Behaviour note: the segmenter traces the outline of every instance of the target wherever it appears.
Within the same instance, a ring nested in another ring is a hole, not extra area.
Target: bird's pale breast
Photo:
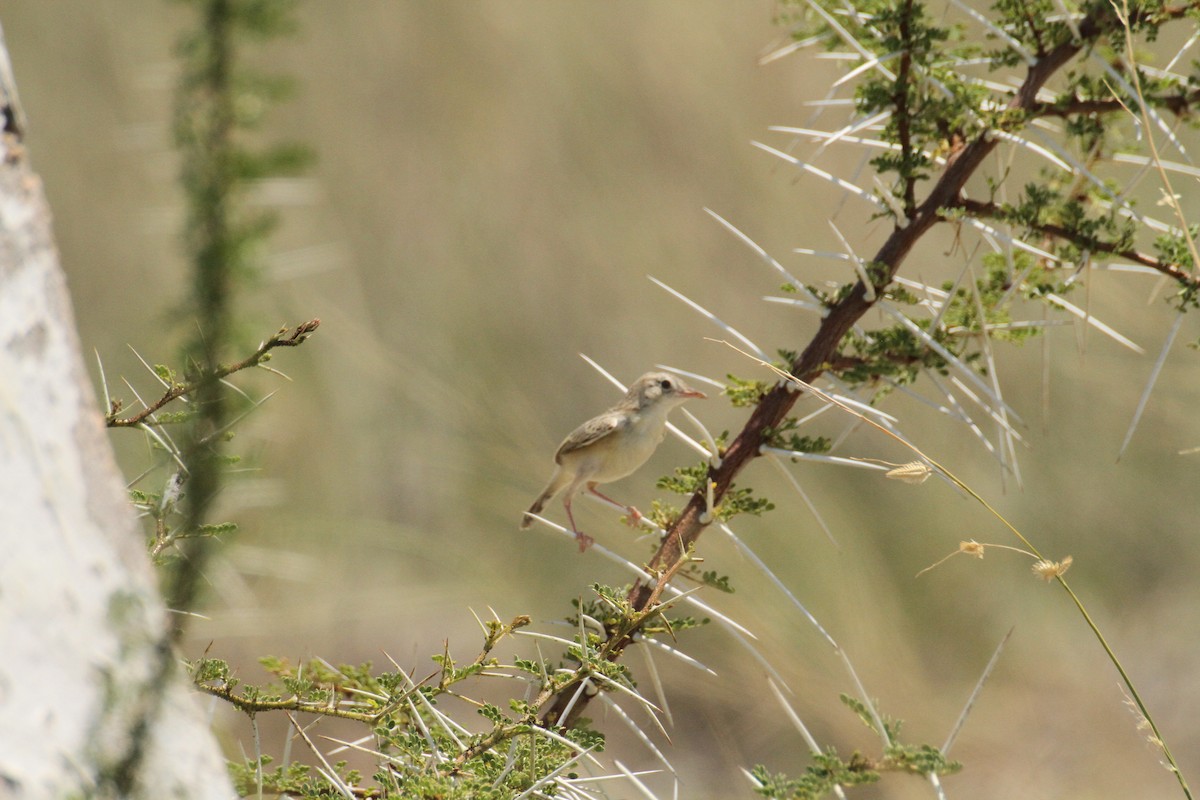
[[[592,466],[592,480],[602,483],[618,480],[634,472],[649,459],[665,436],[665,414],[640,414],[632,424],[617,431],[596,444],[595,460]]]

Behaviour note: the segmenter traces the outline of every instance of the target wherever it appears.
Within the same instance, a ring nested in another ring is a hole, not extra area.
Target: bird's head
[[[661,404],[668,408],[673,407],[689,399],[706,399],[705,394],[691,387],[679,377],[665,372],[651,372],[642,376],[630,387],[625,400],[639,409],[643,409]]]

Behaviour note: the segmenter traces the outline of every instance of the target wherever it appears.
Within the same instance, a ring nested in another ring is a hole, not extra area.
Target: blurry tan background
[[[696,299],[768,349],[803,346],[814,319],[762,301],[781,281],[701,211],[706,205],[736,223],[804,280],[848,279],[839,266],[791,255],[790,248],[840,249],[825,220],[841,197],[750,147],[751,138],[787,146],[767,125],[805,125],[834,68],[805,54],[760,67],[756,60],[783,39],[773,2],[358,2],[305,4],[299,34],[252,57],[299,80],[298,97],[273,113],[267,136],[305,139],[321,158],[306,181],[264,187],[259,198],[285,214],[260,283],[241,298],[247,340],[319,316],[319,335],[273,362],[295,382],[255,375],[241,385],[278,392],[234,442],[255,469],[227,490],[225,512],[242,530],[214,567],[210,620],[194,625],[190,656],[209,646],[254,681],[258,654],[386,663],[383,652],[424,673],[445,640],[458,657],[473,658],[480,637],[469,610],[556,620],[592,582],[624,583],[625,573],[546,531],[518,532],[519,514],[544,483],[559,438],[617,396],[576,354],[586,352],[627,382],[657,362],[720,377],[756,376],[754,366],[703,338],[720,333],[646,279],[650,273]],[[993,552],[982,562],[957,559],[916,580],[913,575],[967,539],[1016,544],[978,510],[937,481],[913,488],[862,471],[804,465],[794,470],[839,538],[834,548],[780,477],[764,462],[743,477],[779,506],[764,518],[734,524],[843,646],[886,713],[905,719],[906,740],[942,743],[997,642],[1015,625],[1015,634],[952,752],[967,768],[946,783],[952,797],[1174,797],[1175,785],[1137,731],[1112,669],[1061,592],[1031,579],[1027,558]],[[1132,447],[1119,465],[1114,458],[1171,316],[1162,300],[1146,304],[1152,281],[1108,276],[1095,282],[1092,308],[1152,352],[1139,358],[1101,338],[1064,327],[1050,332],[1050,405],[1042,411],[1042,344],[1002,350],[1001,375],[1027,424],[1023,491],[1001,481],[993,462],[967,433],[903,397],[887,401],[911,437],[978,488],[1050,555],[1076,558],[1070,576],[1148,700],[1185,770],[1200,777],[1196,475],[1200,457],[1176,453],[1200,445],[1194,351],[1176,347]],[[47,185],[86,352],[96,349],[110,374],[150,387],[127,344],[153,362],[171,362],[185,321],[172,319],[186,280],[176,244],[181,212],[170,145],[171,47],[187,15],[177,5],[139,0],[52,3],[17,0],[0,12],[30,124],[29,149]],[[689,797],[750,796],[741,765],[800,773],[804,747],[767,690],[760,668],[713,625],[680,644],[718,672],[716,679],[659,659],[677,723],[666,749]],[[822,744],[876,753],[877,743],[836,700],[852,688],[830,648],[726,543],[710,533],[702,543],[709,568],[731,574],[738,593],[706,598],[759,633],[761,649],[795,690],[792,702]],[[601,509],[581,501],[580,527],[634,560],[650,551]],[[646,469],[613,492],[648,508],[655,478],[693,456],[669,441]],[[656,765],[615,719],[593,706],[614,755],[636,769]],[[932,282],[956,267],[948,232],[905,267]],[[883,231],[849,200],[837,221],[864,253]],[[719,398],[693,406],[713,431],[738,428],[744,416]],[[919,780],[893,775],[858,797],[929,797]],[[857,433],[840,453],[905,461],[893,446]],[[149,458],[134,433],[115,437],[130,476]],[[857,151],[834,148],[817,163],[846,175],[860,163]],[[251,747],[243,723],[222,712],[231,754]],[[278,754],[283,732],[272,731],[264,746]],[[1189,320],[1180,341],[1197,338]]]

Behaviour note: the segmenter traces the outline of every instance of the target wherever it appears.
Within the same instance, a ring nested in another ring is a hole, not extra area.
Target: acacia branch
[[[1115,98],[1103,98],[1083,99],[1073,97],[1037,103],[1030,110],[1031,116],[1044,117],[1067,117],[1077,115],[1104,114],[1128,111],[1128,102]],[[1145,98],[1146,104],[1151,107],[1165,109],[1178,116],[1189,115],[1200,101],[1200,88],[1191,91],[1165,95],[1152,95]]]
[[[983,130],[948,156],[947,166],[907,226],[894,229],[871,261],[878,266],[878,291],[890,283],[912,248],[944,216],[944,210],[959,204],[963,187],[1000,141]],[[719,467],[710,470],[710,479],[715,482],[715,502],[719,503],[735,477],[753,460],[766,440],[766,433],[780,424],[800,395],[780,383],[767,392],[726,452]],[[872,306],[861,279],[844,299],[832,305],[809,344],[789,367],[790,373],[810,384],[827,369],[843,338]],[[1026,77],[1008,105],[1009,110],[1027,112],[1035,105],[1038,92],[1059,69],[1118,22],[1110,9],[1104,7],[1079,22],[1080,41],[1064,41],[1028,68]],[[700,521],[706,509],[705,497],[696,494],[669,532],[649,566],[656,570],[677,560],[682,550],[693,544],[707,524]],[[630,593],[635,608],[649,598],[650,588],[639,584]]]
[[[909,92],[911,80],[912,55],[911,46],[911,27],[913,11],[913,0],[906,0],[900,24],[900,34],[904,49],[901,55],[896,80],[896,88],[892,100],[897,123],[897,136],[901,149],[904,174],[904,212],[910,220],[916,211],[916,177],[913,171],[913,152],[911,122],[912,111],[909,107]]]
[[[239,371],[259,365],[266,361],[271,350],[281,347],[296,347],[303,343],[319,326],[320,320],[314,319],[298,326],[289,333],[286,327],[264,342],[250,355],[240,361],[227,365],[220,365],[215,369],[182,383],[172,383],[159,398],[134,415],[122,418],[118,416],[121,409],[120,401],[115,401],[106,418],[106,425],[111,428],[134,427],[140,425],[172,401],[193,393]]]
[[[878,266],[876,291],[890,283],[912,248],[943,216],[945,208],[956,206],[963,187],[997,145],[998,140],[985,131],[976,135],[948,157],[948,165],[906,227],[894,229],[871,261]],[[715,482],[715,502],[719,502],[737,475],[757,456],[769,430],[778,426],[800,395],[784,385],[776,385],[764,395],[744,427],[725,453],[720,466],[710,471],[710,479]],[[810,384],[827,369],[844,337],[873,304],[860,280],[846,297],[832,306],[809,344],[789,367],[790,373]],[[1111,15],[1105,14],[1105,20],[1089,17],[1079,23],[1085,42],[1065,42],[1057,46],[1031,67],[1019,90],[1009,103],[1011,110],[1027,111],[1033,104],[1038,91],[1055,73],[1101,33],[1102,25]],[[705,509],[705,499],[698,495],[693,497],[650,563],[651,569],[658,569],[677,560],[682,549],[692,545],[706,526],[700,519]],[[639,585],[634,587],[631,597],[636,608],[650,596],[650,587]]]
[[[1031,223],[1021,220],[1014,220],[1006,208],[993,202],[984,202],[961,197],[954,208],[960,209],[976,217],[983,217],[1021,224],[1027,229],[1051,237],[1070,242],[1084,250],[1118,256],[1134,263],[1155,269],[1184,287],[1194,289],[1200,288],[1200,275],[1189,272],[1180,265],[1169,263],[1135,249],[1121,247],[1116,244],[1085,235],[1060,225],[1049,223]],[[952,216],[945,216],[950,221]]]
[[[302,700],[296,696],[284,699],[253,699],[237,694],[235,688],[226,683],[216,685],[203,682],[197,682],[193,685],[200,691],[224,700],[246,714],[253,716],[259,712],[280,711],[294,711],[353,720],[368,723],[376,722],[379,715],[375,713],[360,712],[343,709],[335,705]]]
[[[875,284],[870,293],[860,279],[844,298],[832,304],[810,342],[789,367],[789,372],[806,383],[814,383],[828,368],[845,336],[872,306],[882,289],[888,285],[920,238],[942,220],[946,209],[958,205],[963,188],[1000,141],[986,129],[963,143],[947,156],[947,166],[904,227],[895,228],[872,259]],[[780,382],[762,396],[745,425],[723,455],[720,465],[709,470],[714,505],[719,504],[741,471],[758,456],[771,430],[779,427],[801,394]],[[1079,40],[1059,43],[1031,65],[1019,89],[1006,105],[1009,110],[1027,114],[1037,104],[1037,95],[1046,82],[1078,54],[1119,23],[1111,7],[1102,4],[1079,23]],[[637,581],[627,596],[634,609],[643,609],[667,578],[667,567],[677,562],[694,545],[711,520],[711,511],[703,491],[694,495],[664,537],[661,546],[648,565],[648,571],[659,576],[653,584]],[[569,718],[561,718],[578,686],[575,681],[561,689],[550,709],[543,716],[544,724],[570,726],[576,721],[590,700],[586,693],[573,704]],[[622,640],[608,651],[616,658],[637,631],[609,632]]]

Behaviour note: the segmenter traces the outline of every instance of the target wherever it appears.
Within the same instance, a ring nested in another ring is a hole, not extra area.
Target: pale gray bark
[[[6,47],[0,37],[0,264],[0,798],[46,798],[72,796],[222,798],[234,795],[222,759],[196,697],[190,694],[168,646],[166,616],[146,550],[111,451],[98,402],[89,383],[40,181],[30,168],[22,140],[23,127]]]

